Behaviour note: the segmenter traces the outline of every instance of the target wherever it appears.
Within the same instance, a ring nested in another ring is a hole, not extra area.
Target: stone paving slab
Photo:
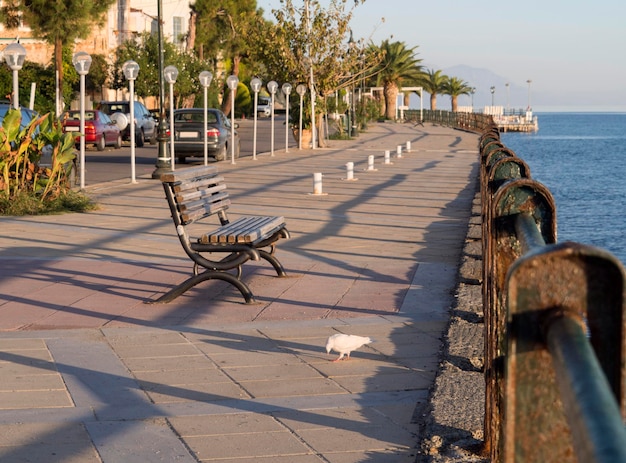
[[[277,254],[291,276],[278,279],[262,262],[245,266],[243,277],[257,297],[257,304],[244,304],[238,292],[222,281],[205,282],[168,305],[146,304],[189,276],[192,267],[178,244],[159,182],[141,177],[137,185],[114,181],[89,188],[101,206],[95,213],[3,219],[0,238],[0,432],[0,461],[93,462],[211,461],[230,462],[413,462],[420,435],[416,419],[426,402],[439,364],[443,332],[447,326],[477,177],[477,136],[440,127],[376,123],[356,140],[333,143],[329,149],[295,151],[219,164],[233,196],[232,217],[248,214],[284,215],[293,238],[279,244]],[[354,352],[351,360],[333,363],[323,348],[327,337],[337,332],[372,336],[375,342]],[[411,140],[413,149],[389,165],[382,165],[383,152]],[[323,172],[325,196],[312,195],[312,173]],[[357,181],[345,181],[345,163],[354,162]],[[376,155],[376,171],[365,171],[369,154]]]

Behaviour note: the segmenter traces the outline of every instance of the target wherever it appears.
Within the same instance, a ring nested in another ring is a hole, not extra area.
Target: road
[[[103,151],[98,151],[93,147],[87,147],[85,153],[85,185],[88,186],[100,183],[131,178],[131,152],[129,143],[125,143],[121,149],[110,147]],[[136,178],[151,176],[155,169],[158,151],[158,145],[146,145],[135,150],[135,160]],[[254,123],[252,119],[235,121],[239,126],[238,130],[241,141],[241,157],[253,156]],[[271,118],[258,118],[257,123],[257,154],[271,153]],[[284,113],[274,117],[274,151],[285,150],[286,129]],[[290,131],[288,135],[290,149],[297,149],[297,144]],[[199,164],[203,162],[203,158],[189,158],[187,164]],[[230,162],[230,158],[223,162]],[[213,162],[210,158],[209,162]]]

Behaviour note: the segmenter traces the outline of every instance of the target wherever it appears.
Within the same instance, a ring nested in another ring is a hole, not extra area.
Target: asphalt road
[[[131,153],[130,144],[126,142],[120,150],[109,146],[103,151],[98,151],[93,147],[87,147],[85,153],[85,185],[88,186],[100,183],[131,178]],[[151,145],[147,144],[143,147],[135,149],[135,162],[136,178],[151,176],[156,168],[158,145]],[[236,120],[239,125],[238,131],[241,141],[241,150],[240,157],[252,156],[254,141],[254,123],[252,119]],[[258,118],[257,123],[257,154],[270,153],[272,148],[271,129],[271,118]],[[284,114],[275,115],[274,122],[274,151],[285,150],[286,129]],[[291,133],[288,131],[289,149],[297,149],[297,144]],[[199,164],[203,163],[203,158],[187,158],[187,164]],[[230,158],[222,162],[230,162]],[[210,158],[208,162],[215,162]]]

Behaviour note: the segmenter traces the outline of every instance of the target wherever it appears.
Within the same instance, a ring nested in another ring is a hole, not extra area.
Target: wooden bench
[[[229,195],[223,178],[214,166],[202,166],[165,173],[160,176],[179,239],[186,253],[194,263],[192,276],[156,300],[155,303],[168,303],[199,283],[211,279],[219,279],[230,283],[239,290],[247,303],[254,303],[254,296],[247,285],[241,279],[241,266],[248,261],[263,258],[272,265],[279,276],[286,276],[283,266],[274,255],[276,242],[282,238],[289,238],[289,234],[283,217],[257,216],[240,218],[231,222],[228,218],[226,211],[230,204]],[[216,216],[219,220],[219,226],[192,239],[190,225],[211,216]],[[210,255],[215,254],[227,254],[218,260]],[[228,272],[236,268],[236,275]]]

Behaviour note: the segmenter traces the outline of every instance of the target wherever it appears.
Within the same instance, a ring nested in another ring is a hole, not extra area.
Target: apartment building
[[[85,51],[91,54],[100,54],[112,58],[112,51],[125,41],[145,31],[157,33],[158,1],[162,4],[163,35],[165,39],[185,48],[185,38],[188,30],[190,13],[189,0],[117,0],[111,7],[107,13],[105,23],[101,28],[95,28],[88,38],[76,42],[75,51]],[[7,45],[18,39],[27,51],[26,60],[46,65],[49,63],[53,54],[53,47],[35,36],[27,25],[22,24],[18,28],[8,29],[0,23],[0,51]]]

